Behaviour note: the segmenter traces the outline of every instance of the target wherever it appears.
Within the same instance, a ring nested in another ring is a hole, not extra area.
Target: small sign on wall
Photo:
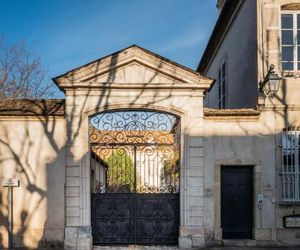
[[[19,185],[19,180],[17,179],[9,178],[7,179],[2,179],[1,181],[1,185],[4,187],[18,187]]]
[[[300,228],[300,215],[289,215],[291,216],[287,216],[283,217],[283,221],[284,227],[289,228]]]
[[[8,232],[9,240],[8,249],[12,249],[13,245],[13,191],[14,187],[18,187],[20,182],[18,181],[20,180],[12,178],[8,178],[6,179],[2,179],[1,182],[1,186],[9,188],[8,189]]]

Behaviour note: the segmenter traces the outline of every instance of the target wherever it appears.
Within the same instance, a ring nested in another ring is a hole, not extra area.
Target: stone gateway
[[[18,180],[18,186],[14,188],[12,221],[8,220],[10,195],[7,186],[0,186],[0,248],[7,248],[9,243],[9,230],[12,226],[13,246],[30,248],[55,247],[86,250],[98,245],[114,246],[119,245],[172,245],[184,249],[198,248],[215,245],[271,245],[275,246],[300,245],[300,148],[299,51],[300,10],[299,1],[287,0],[274,1],[266,0],[218,1],[219,18],[197,70],[190,69],[136,45],[129,47],[67,72],[53,79],[54,83],[65,93],[65,99],[34,100],[0,100],[0,180]]]

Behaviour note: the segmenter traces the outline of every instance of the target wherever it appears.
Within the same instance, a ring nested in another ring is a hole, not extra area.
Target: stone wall
[[[205,187],[204,189],[206,222],[205,220],[206,237],[207,241],[222,240],[221,215],[221,203],[220,192],[221,180],[220,175],[222,166],[253,166],[254,180],[253,200],[254,224],[254,233],[258,230],[262,229],[271,231],[275,229],[274,221],[275,213],[275,204],[272,202],[275,197],[275,181],[274,136],[274,120],[265,118],[263,114],[256,117],[245,116],[241,117],[229,117],[225,115],[221,117],[212,117],[205,119],[204,159],[205,173]],[[264,203],[262,209],[259,210],[256,197],[260,193],[265,195]],[[269,237],[263,240],[271,240]]]
[[[0,179],[13,178],[20,180],[20,186],[14,188],[13,199],[13,239],[14,247],[38,248],[43,246],[62,245],[64,237],[64,232],[65,212],[64,207],[65,199],[64,194],[65,172],[65,144],[66,140],[65,131],[65,122],[63,117],[16,116],[0,116]],[[0,187],[0,249],[8,246],[8,187]]]
[[[205,236],[207,244],[222,240],[220,196],[220,170],[222,166],[237,166],[248,165],[253,166],[253,237],[257,244],[268,244],[275,245],[300,244],[299,237],[300,229],[288,229],[283,227],[283,216],[295,214],[299,214],[300,210],[298,206],[287,205],[283,205],[282,200],[282,193],[281,166],[282,162],[281,151],[281,133],[284,128],[291,125],[299,123],[299,119],[300,111],[289,112],[289,116],[286,117],[284,112],[275,112],[269,109],[265,109],[262,113],[255,118],[255,116],[238,116],[239,110],[233,111],[237,114],[233,117],[230,111],[223,111],[221,116],[214,115],[210,116],[205,116],[204,123],[204,195],[205,231]],[[262,208],[259,208],[257,201],[258,194],[263,194],[264,198]]]

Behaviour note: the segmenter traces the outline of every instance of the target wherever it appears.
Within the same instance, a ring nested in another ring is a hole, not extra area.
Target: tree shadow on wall
[[[87,206],[89,206],[90,198],[90,186],[82,186],[82,178],[79,173],[90,173],[90,151],[82,151],[82,142],[87,140],[88,134],[81,134],[92,110],[96,112],[108,110],[115,106],[121,106],[127,109],[139,107],[145,109],[156,106],[160,107],[165,106],[164,102],[172,98],[173,90],[165,88],[163,95],[161,90],[153,88],[149,89],[148,85],[159,83],[156,77],[160,74],[164,59],[159,57],[157,67],[151,69],[154,73],[151,78],[137,89],[129,90],[135,94],[129,95],[127,91],[122,92],[126,98],[116,99],[117,92],[114,88],[119,59],[119,53],[115,53],[109,58],[107,78],[103,87],[95,86],[97,82],[97,76],[95,82],[89,81],[82,82],[86,86],[74,90],[66,89],[66,100],[13,100],[9,112],[14,115],[1,120],[0,127],[0,178],[11,177],[20,179],[21,186],[15,188],[14,205],[14,232],[15,246],[42,248],[51,245],[60,248],[65,236],[64,232],[65,226],[83,226],[90,223],[89,214],[85,220],[78,214],[74,214],[68,209],[71,203],[81,199],[83,192],[87,193]],[[4,188],[0,188],[0,222],[4,227],[0,234],[2,246],[7,234],[7,205]],[[103,59],[94,62],[93,73],[96,77],[101,68]],[[73,185],[71,181],[79,184],[79,193],[72,193],[65,191]],[[75,74],[68,73],[69,82],[76,81],[76,71]],[[67,169],[79,167],[79,172],[70,174]],[[151,93],[151,98],[144,99],[147,93]],[[169,109],[175,108],[177,104],[172,104]],[[176,86],[174,81],[170,86]],[[76,152],[76,147],[81,149]]]
[[[51,107],[50,114],[47,105],[47,101],[19,100],[14,100],[14,104],[9,112],[15,112],[14,120],[10,117],[2,118],[0,126],[0,178],[15,178],[20,180],[20,186],[14,188],[13,205],[13,247],[41,248],[47,245],[60,246],[59,240],[63,241],[64,221],[64,197],[63,193],[64,187],[64,135],[63,130],[61,135],[62,139],[59,142],[56,135],[58,130],[64,128],[61,125],[56,128],[57,124],[61,123],[62,119],[53,115],[56,109],[61,109],[61,104]],[[8,243],[8,193],[6,187],[0,187],[1,201],[0,205],[1,239],[0,243],[1,247],[7,247]],[[20,114],[23,117],[15,117]],[[56,205],[51,203],[56,201]],[[59,220],[54,217],[60,217]]]

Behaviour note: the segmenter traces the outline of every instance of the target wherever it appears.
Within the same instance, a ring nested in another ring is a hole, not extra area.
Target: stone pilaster
[[[90,210],[90,196],[88,188],[89,186],[89,164],[84,164],[86,156],[83,149],[82,144],[83,141],[82,136],[84,129],[80,120],[81,103],[77,103],[79,98],[72,96],[67,96],[66,100],[67,130],[67,134],[69,139],[66,148],[66,172],[65,195],[65,203],[66,221],[65,232],[64,249],[72,249],[85,250],[92,249],[92,243],[91,228],[89,220],[89,213],[86,212]],[[85,117],[81,117],[82,120]]]
[[[185,197],[184,207],[183,208],[184,220],[180,227],[179,246],[181,248],[187,249],[201,247],[205,245],[204,230],[204,200],[203,193],[204,181],[203,152],[203,117],[201,113],[202,108],[202,93],[198,93],[199,95],[191,98],[191,109],[188,114],[185,141],[185,159],[186,165],[183,173],[184,187],[183,192],[181,195]]]

